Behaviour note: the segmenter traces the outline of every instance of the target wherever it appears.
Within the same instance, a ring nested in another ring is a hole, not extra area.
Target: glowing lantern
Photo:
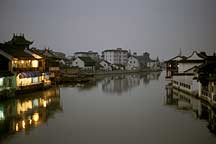
[[[34,113],[32,117],[32,118],[36,123],[39,119],[39,113]]]

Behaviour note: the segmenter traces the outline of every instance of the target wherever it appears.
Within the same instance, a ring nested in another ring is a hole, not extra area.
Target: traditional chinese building
[[[216,56],[214,57],[209,57],[204,64],[198,67],[198,72],[197,70],[198,77],[197,77],[199,82],[201,83],[199,91],[199,96],[204,99],[205,99],[211,103],[215,105],[216,105]],[[211,60],[215,59],[214,60],[214,61]]]
[[[10,41],[6,42],[3,44],[1,44],[0,53],[0,60],[2,61],[0,64],[1,70],[8,71],[14,74],[16,78],[16,90],[23,90],[41,87],[43,87],[45,83],[46,85],[50,83],[49,78],[45,71],[45,63],[44,58],[36,54],[29,51],[29,47],[33,42],[34,41],[29,41],[25,39],[24,35],[13,35],[13,37]]]
[[[61,58],[56,55],[55,54],[52,50],[48,49],[45,49],[41,50],[34,48],[29,49],[34,53],[35,53],[41,56],[45,59],[45,71],[46,71],[50,73],[50,78],[52,81],[53,82],[54,82],[60,78],[60,64]]]

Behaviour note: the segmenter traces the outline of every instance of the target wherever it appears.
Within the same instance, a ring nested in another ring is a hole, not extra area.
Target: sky
[[[33,47],[42,48],[48,47],[56,51],[64,52],[67,55],[73,55],[74,52],[92,50],[100,53],[106,49],[110,49],[121,48],[126,49],[141,55],[144,52],[149,52],[152,58],[158,57],[165,60],[171,57],[178,55],[181,47],[182,54],[188,56],[195,50],[200,51],[204,51],[212,55],[216,50],[216,0],[0,0],[0,42],[4,42],[10,40],[14,33],[24,33],[27,39],[34,41]]]

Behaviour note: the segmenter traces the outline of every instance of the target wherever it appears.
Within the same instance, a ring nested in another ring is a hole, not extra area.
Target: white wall
[[[127,58],[128,53],[125,51],[118,50],[120,51],[118,51],[114,50],[112,51],[106,51],[102,54],[104,54],[104,60],[105,60],[112,64],[119,64],[126,65],[128,60],[128,56]]]
[[[183,75],[181,76],[173,76],[173,81],[177,81],[178,83],[178,85],[173,82],[173,86],[174,86],[181,89],[185,91],[192,92],[198,94],[199,92],[199,82],[197,80],[193,80],[194,76],[192,75]],[[190,89],[180,85],[180,83],[184,83],[185,84],[190,85]]]
[[[72,66],[75,66],[76,68],[76,66],[80,68],[85,68],[85,67],[84,63],[81,59],[77,58],[72,62]]]
[[[100,64],[103,68],[102,70],[109,71],[113,70],[112,69],[112,68],[107,62],[103,61],[101,61]]]
[[[129,57],[128,60],[126,68],[128,70],[132,70],[139,69],[140,68],[140,64],[138,60],[134,57]]]

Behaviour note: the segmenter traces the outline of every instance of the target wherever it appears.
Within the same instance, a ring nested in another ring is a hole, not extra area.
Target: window
[[[39,67],[42,67],[42,63],[43,62],[39,61]]]
[[[0,78],[0,87],[3,86],[3,78]]]
[[[37,60],[33,60],[32,62],[32,66],[33,68],[37,68],[38,66],[38,61]]]

